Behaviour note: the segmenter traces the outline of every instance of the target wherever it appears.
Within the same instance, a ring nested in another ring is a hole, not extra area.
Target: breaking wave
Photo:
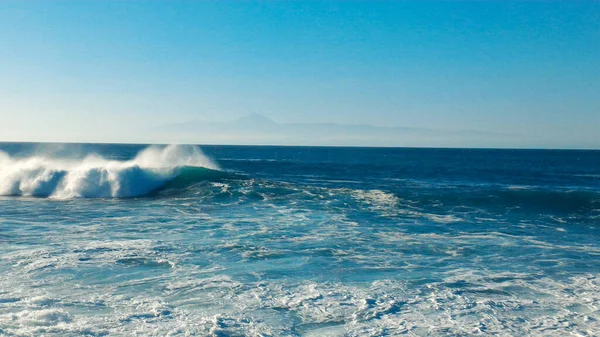
[[[145,196],[163,187],[180,188],[198,181],[218,178],[226,175],[217,165],[204,155],[198,147],[193,146],[172,145],[164,147],[151,146],[138,153],[136,157],[130,160],[109,160],[97,155],[89,155],[82,159],[56,158],[43,155],[36,155],[25,158],[16,158],[0,151],[0,196],[21,196],[46,197],[62,199],[69,198],[117,198]]]

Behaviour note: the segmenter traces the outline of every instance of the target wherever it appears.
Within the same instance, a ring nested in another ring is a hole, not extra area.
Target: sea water
[[[379,336],[454,336],[477,335],[512,336],[596,336],[600,334],[600,151],[214,146],[170,146],[2,143],[0,149],[0,336]]]

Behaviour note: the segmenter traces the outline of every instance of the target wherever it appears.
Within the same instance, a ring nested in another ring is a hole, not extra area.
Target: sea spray
[[[140,152],[134,159],[125,161],[109,160],[97,155],[88,155],[82,159],[56,158],[48,155],[38,154],[24,158],[14,158],[4,152],[0,152],[0,195],[9,196],[25,196],[67,198],[81,197],[90,198],[123,197],[132,197],[145,195],[162,186],[179,175],[180,171],[183,167],[201,167],[217,171],[218,166],[205,156],[198,147],[193,146],[171,145],[165,147],[151,146]]]

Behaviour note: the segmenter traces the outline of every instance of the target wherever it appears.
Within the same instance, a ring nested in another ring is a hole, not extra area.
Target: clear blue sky
[[[25,141],[45,141],[164,142],[146,131],[162,125],[190,121],[229,121],[250,114],[259,113],[279,123],[341,123],[451,130],[481,130],[481,139],[471,139],[463,146],[486,146],[485,132],[519,134],[522,142],[506,146],[529,147],[573,147],[600,148],[600,1],[499,1],[443,2],[373,1],[224,2],[208,1],[13,1],[0,1],[0,140]],[[238,135],[236,143],[253,142]],[[198,142],[212,142],[199,136]]]

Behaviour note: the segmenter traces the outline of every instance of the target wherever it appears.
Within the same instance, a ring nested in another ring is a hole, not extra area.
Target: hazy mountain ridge
[[[341,145],[354,146],[358,145],[373,146],[464,146],[471,142],[485,137],[489,140],[487,146],[499,146],[521,138],[521,136],[472,130],[456,131],[394,126],[378,126],[366,124],[318,123],[279,123],[259,114],[252,114],[227,122],[208,122],[197,120],[160,126],[151,131],[160,137],[173,142],[239,144],[300,145]]]

